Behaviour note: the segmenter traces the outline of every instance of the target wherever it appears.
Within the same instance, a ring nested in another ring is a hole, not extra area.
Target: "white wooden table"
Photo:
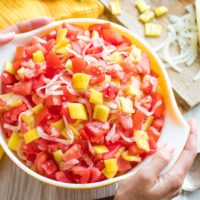
[[[77,191],[62,189],[47,185],[36,180],[25,173],[20,169],[5,155],[0,164],[0,200],[58,200],[56,199],[63,200],[91,200],[108,196],[113,195],[116,190],[117,185],[111,185],[113,186],[106,187],[99,189],[83,191]],[[200,190],[192,193],[183,192],[183,194],[174,200],[200,200]],[[197,122],[200,122],[200,105],[183,115],[187,118],[194,117],[197,119]],[[199,136],[200,134],[200,123],[198,123]],[[200,148],[200,141],[199,143],[198,143]]]

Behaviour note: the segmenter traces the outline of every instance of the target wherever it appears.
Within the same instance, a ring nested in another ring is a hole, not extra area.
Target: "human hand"
[[[0,45],[6,44],[14,39],[15,34],[20,33],[27,32],[32,30],[43,26],[46,25],[52,21],[52,19],[48,17],[40,17],[42,18],[38,18],[28,21],[21,22],[7,28],[1,31],[0,32]]]
[[[160,177],[160,174],[164,168],[168,165],[173,154],[174,150],[172,146],[168,144],[160,148],[155,154],[151,162],[147,165],[142,168],[135,174],[121,184],[115,196],[115,200],[125,200],[123,199],[130,200],[169,200],[181,193],[181,188],[185,177],[192,164],[195,157],[197,153],[196,132],[195,120],[189,120],[189,124],[191,129],[187,142],[182,153],[177,161],[171,170],[166,174]]]

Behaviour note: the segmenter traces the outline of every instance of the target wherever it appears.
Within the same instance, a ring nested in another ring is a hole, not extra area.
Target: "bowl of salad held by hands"
[[[180,154],[188,137],[189,127],[181,115],[176,104],[167,74],[160,60],[148,44],[135,34],[123,27],[103,20],[91,19],[71,19],[67,20],[54,22],[46,26],[27,33],[16,35],[12,42],[0,48],[1,84],[0,107],[1,122],[0,143],[7,154],[21,169],[37,179],[56,186],[73,189],[87,189],[100,187],[121,181],[135,173],[139,168],[147,163],[159,146],[169,143],[175,146],[175,153],[166,171],[172,166]]]

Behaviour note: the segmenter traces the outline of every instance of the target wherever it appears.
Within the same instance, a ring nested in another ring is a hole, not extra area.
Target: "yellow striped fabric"
[[[103,5],[97,0],[84,0],[83,2],[79,2],[76,0],[0,0],[0,29],[4,29],[4,28],[13,24],[24,20],[28,20],[36,17],[43,16],[49,16],[57,20],[69,18],[82,17],[98,18],[103,12]]]

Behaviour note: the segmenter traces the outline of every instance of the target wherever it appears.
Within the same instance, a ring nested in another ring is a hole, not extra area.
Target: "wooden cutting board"
[[[159,0],[161,1],[155,0],[144,0],[153,7],[160,5],[166,5],[169,9],[169,15],[166,15],[158,19],[152,21],[159,23],[163,26],[163,32],[161,36],[162,37],[150,39],[144,37],[144,25],[139,22],[137,18],[138,18],[138,11],[135,7],[136,0],[119,0],[122,10],[122,14],[117,16],[111,15],[109,8],[109,2],[114,0],[101,0],[105,7],[106,7],[105,14],[109,19],[122,25],[123,25],[138,34],[142,37],[148,42],[149,42],[152,47],[156,46],[166,38],[167,34],[166,28],[169,23],[168,16],[172,14],[179,15],[184,14],[185,10],[185,6],[188,4],[194,4],[194,0]],[[200,63],[196,63],[190,67],[181,66],[183,69],[181,73],[178,73],[172,69],[168,69],[168,73],[172,83],[172,86],[180,104],[185,108],[190,108],[200,103],[200,81],[196,82],[192,81],[193,76],[200,70]]]

